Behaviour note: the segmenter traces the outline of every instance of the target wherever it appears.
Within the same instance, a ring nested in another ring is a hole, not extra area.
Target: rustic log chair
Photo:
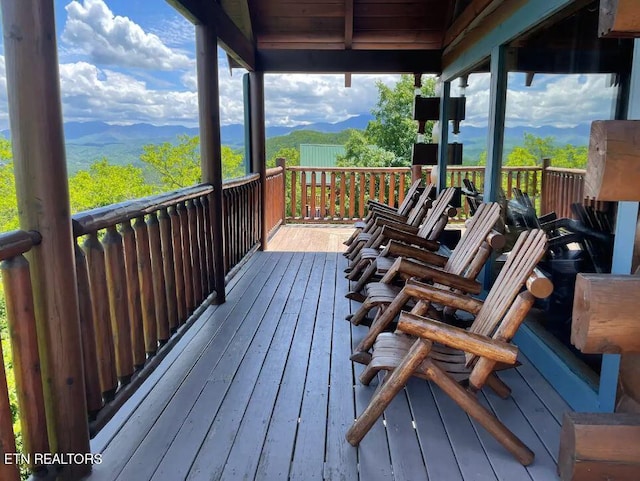
[[[366,288],[368,295],[359,309],[348,319],[355,325],[360,324],[371,309],[378,307],[378,313],[372,323],[369,331],[354,350],[350,360],[366,364],[370,361],[369,351],[378,335],[386,329],[411,299],[401,294],[401,288],[391,284],[399,278],[406,280],[411,277],[433,282],[438,288],[454,290],[459,293],[479,294],[482,286],[475,279],[493,250],[501,248],[504,244],[504,236],[492,228],[500,220],[500,207],[498,203],[480,204],[475,216],[471,220],[457,247],[449,258],[434,253],[405,246],[398,246],[407,257],[381,257],[374,262],[384,261],[393,263],[386,269],[383,279],[379,282],[369,284]]]
[[[386,224],[379,228],[368,241],[360,243],[353,251],[350,257],[352,261],[345,271],[351,281],[358,278],[360,273],[379,255],[383,245],[393,240],[401,241],[406,244],[414,245],[434,251],[440,246],[437,240],[444,229],[450,217],[454,216],[457,211],[450,205],[456,189],[452,187],[446,189],[440,193],[427,213],[423,223],[419,229],[412,228],[399,224]]]
[[[376,217],[380,214],[396,215],[406,217],[408,217],[412,208],[417,204],[421,194],[424,190],[421,186],[421,179],[417,179],[410,187],[401,203],[397,209],[375,199],[370,199],[367,203],[368,211],[367,215],[364,219],[354,223],[354,231],[350,237],[343,243],[347,246],[351,244],[360,232],[367,231],[374,223]]]
[[[449,260],[426,250],[396,241],[389,242],[385,248],[374,258],[359,277],[358,281],[346,296],[354,300],[360,300],[357,295],[366,285],[385,275],[397,258],[401,256],[407,259],[412,259],[430,264],[434,263],[439,267],[444,267],[447,272],[452,272],[449,266],[454,266],[460,272],[468,267],[467,263],[471,261],[487,236],[496,225],[500,226],[500,207],[498,203],[490,203],[485,206],[481,203],[478,209],[481,215],[475,215],[466,221],[465,230]],[[497,243],[504,242],[503,235],[491,237],[491,247],[495,249],[503,247]]]
[[[350,258],[354,250],[358,250],[373,237],[378,235],[381,228],[385,225],[399,225],[406,226],[417,230],[432,205],[432,196],[435,191],[435,185],[430,184],[425,187],[407,216],[398,215],[390,212],[378,212],[375,217],[370,220],[370,224],[365,227],[356,237],[347,248],[343,255]]]
[[[397,333],[382,333],[377,339],[372,360],[360,376],[361,383],[368,384],[380,370],[386,370],[387,374],[365,410],[356,420],[346,434],[349,444],[358,445],[394,397],[413,375],[433,381],[467,413],[486,429],[523,465],[531,464],[535,454],[520,440],[488,409],[481,404],[475,394],[486,384],[503,397],[510,396],[510,389],[495,375],[494,371],[514,366],[517,362],[518,348],[510,342],[537,297],[544,297],[550,294],[553,285],[534,269],[546,250],[546,234],[540,230],[524,231],[518,239],[506,263],[484,302],[470,297],[411,280],[404,287],[405,293],[419,300],[410,313],[401,312]],[[475,319],[468,331],[423,316],[431,302],[435,302],[475,314]],[[524,285],[528,288],[520,293]]]

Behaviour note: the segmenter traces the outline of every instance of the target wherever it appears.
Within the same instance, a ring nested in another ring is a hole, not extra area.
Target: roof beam
[[[352,48],[354,16],[354,9],[353,0],[345,0],[345,36],[344,43],[347,50]]]
[[[443,57],[443,80],[450,80],[472,69],[480,64],[490,56],[492,49],[496,46],[505,44],[522,35],[541,24],[553,16],[570,7],[574,9],[587,4],[592,0],[512,0],[507,2],[502,2],[494,11],[489,14],[474,28],[464,34],[462,39],[452,48],[446,48]]]
[[[462,12],[455,20],[445,34],[443,44],[446,47],[459,41],[464,35],[468,31],[472,29],[485,17],[499,6],[502,0],[473,0]]]
[[[244,68],[248,70],[255,70],[256,60],[255,48],[253,44],[242,32],[235,24],[219,4],[211,0],[167,0],[167,2],[173,6],[184,16],[194,24],[198,24],[209,25],[215,27],[220,46],[239,64]]]
[[[258,50],[256,66],[258,70],[266,72],[295,73],[410,73],[416,72],[431,73],[439,73],[441,69],[441,50],[407,50],[401,51],[389,50],[274,50]]]

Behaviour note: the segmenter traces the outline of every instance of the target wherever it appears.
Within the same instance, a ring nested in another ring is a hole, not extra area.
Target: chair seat
[[[367,242],[372,238],[372,234],[370,233],[362,232],[358,234],[355,241],[356,243],[363,242]]]
[[[370,366],[386,370],[392,370],[396,368],[406,356],[416,339],[415,337],[409,336],[402,333],[380,333],[376,340]],[[453,349],[440,344],[434,343],[428,357],[442,369],[458,381],[462,381],[468,378],[471,369],[467,367],[464,352],[459,350]],[[423,378],[426,371],[425,363],[417,368],[414,374]]]
[[[374,282],[366,285],[365,287],[367,295],[372,303],[376,304],[379,303],[391,303],[401,290],[401,287],[381,282]]]
[[[376,260],[376,274],[381,275],[387,273],[394,263],[397,258],[393,257],[379,256]]]
[[[373,248],[367,247],[361,249],[360,254],[362,260],[373,260],[377,258],[379,256],[380,252],[377,248]]]
[[[354,223],[354,228],[358,229],[362,229],[366,228],[367,224],[365,221],[358,221]]]

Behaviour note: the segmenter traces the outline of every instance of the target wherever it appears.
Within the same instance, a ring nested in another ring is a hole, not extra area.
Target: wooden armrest
[[[440,255],[434,252],[418,247],[391,240],[383,250],[380,255],[384,257],[403,257],[417,260],[438,267],[444,267],[448,261],[448,257]]]
[[[390,226],[384,226],[381,235],[386,239],[400,241],[407,244],[412,244],[429,250],[436,251],[439,249],[440,245],[437,241],[429,240],[406,231]]]
[[[408,295],[412,297],[433,302],[457,309],[463,310],[472,314],[477,315],[483,305],[482,301],[469,296],[455,293],[448,290],[439,288],[419,281],[415,279],[409,279],[402,290]]]
[[[448,346],[481,357],[507,364],[513,364],[517,361],[518,348],[512,344],[485,336],[469,332],[463,329],[446,324],[433,319],[423,317],[403,311],[400,315],[398,329],[406,333]]]
[[[410,233],[415,234],[419,231],[419,228],[407,224],[403,222],[398,222],[391,219],[385,218],[377,218],[374,224],[376,228],[381,228],[387,226],[389,226],[402,231]]]
[[[395,212],[387,211],[380,210],[375,212],[374,217],[376,220],[386,220],[393,221],[399,223],[406,224],[407,220],[407,216],[400,215]]]
[[[390,271],[393,270],[398,274],[402,274],[406,277],[416,277],[425,281],[429,280],[467,293],[478,294],[482,291],[482,285],[475,280],[441,270],[400,257],[394,263]]]
[[[379,201],[374,199],[369,199],[367,204],[369,209],[372,210],[377,210],[379,209],[384,211],[388,211],[397,212],[397,209]]]
[[[535,297],[538,298],[543,299],[549,296],[553,291],[554,287],[552,281],[545,276],[538,268],[535,268],[531,275],[527,278],[526,283],[527,290]]]

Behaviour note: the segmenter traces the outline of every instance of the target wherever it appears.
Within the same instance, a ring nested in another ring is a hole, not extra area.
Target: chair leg
[[[354,286],[353,291],[360,292],[369,281],[373,275],[375,275],[377,268],[377,263],[374,259],[367,267],[360,277],[358,281]]]
[[[358,445],[362,439],[368,432],[398,392],[403,388],[415,369],[421,364],[428,355],[432,344],[419,338],[413,345],[403,360],[386,379],[382,386],[375,393],[366,409],[356,420],[346,434],[347,441],[354,446]]]
[[[496,418],[494,414],[481,404],[478,400],[451,377],[437,366],[428,358],[425,362],[426,368],[429,378],[433,381],[470,416],[480,424],[522,464],[526,466],[532,463],[534,458],[534,453],[516,436],[502,423]]]
[[[511,395],[511,391],[510,387],[501,380],[495,373],[491,373],[487,378],[485,382],[485,385],[491,388],[500,398],[504,399],[508,399]]]
[[[360,308],[353,314],[349,320],[353,325],[359,325],[366,316],[370,310],[375,306],[367,297]]]

